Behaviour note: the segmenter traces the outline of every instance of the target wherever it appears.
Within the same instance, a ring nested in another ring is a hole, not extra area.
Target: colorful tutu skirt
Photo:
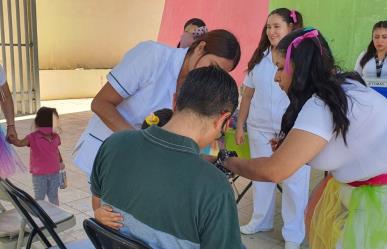
[[[11,144],[9,144],[6,140],[6,134],[3,127],[0,124],[0,177],[2,178],[6,178],[16,173],[21,173],[26,171],[26,168],[19,157],[14,149]]]
[[[387,188],[386,177],[383,182],[376,185],[360,185],[356,187],[340,183],[330,177],[324,185],[324,191],[316,194],[321,194],[321,196],[315,205],[312,205],[314,209],[309,228],[309,248],[314,249],[387,249]]]

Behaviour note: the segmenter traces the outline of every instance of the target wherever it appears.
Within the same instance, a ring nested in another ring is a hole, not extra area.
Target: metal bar
[[[28,94],[27,92],[28,100],[28,111],[31,115],[33,113],[32,92],[31,75],[30,50],[31,45],[29,31],[29,23],[28,21],[30,20],[28,12],[28,5],[27,0],[23,0],[24,18],[25,39],[25,44],[29,44],[30,46],[26,47],[26,63],[27,73],[26,71],[27,78],[27,82]]]
[[[237,205],[243,197],[252,185],[252,181],[250,181],[248,185],[244,188],[240,195],[239,194],[236,201]]]
[[[7,1],[8,13],[8,19],[9,33],[10,53],[11,70],[12,88],[12,93],[14,105],[17,113],[18,107],[17,109],[16,102],[16,91],[15,72],[14,52],[13,37],[13,26],[12,21],[13,23],[12,16],[12,9],[11,0],[9,0]]]
[[[5,31],[4,22],[3,4],[3,0],[0,0],[0,30],[2,53],[2,57],[3,67],[5,72],[7,71],[6,54],[5,46],[2,44],[5,44],[5,34],[4,29]]]
[[[5,43],[4,46],[10,46],[10,44],[9,43]],[[26,44],[25,45],[24,43],[19,45],[23,46],[29,45],[31,44]],[[3,45],[3,43],[0,43],[0,45]],[[0,0],[0,1],[1,1],[2,0]]]
[[[34,84],[35,93],[36,109],[40,109],[40,91],[39,70],[38,49],[38,44],[37,29],[36,8],[36,0],[31,0],[31,21],[32,27],[31,32],[32,36],[33,48],[33,73],[35,77],[35,86]]]
[[[24,80],[23,71],[24,73],[23,66],[23,60],[21,42],[21,34],[20,15],[20,11],[19,0],[15,0],[16,14],[17,37],[18,46],[19,72],[20,94],[21,104],[21,110],[22,114],[26,113],[25,109],[24,86]]]

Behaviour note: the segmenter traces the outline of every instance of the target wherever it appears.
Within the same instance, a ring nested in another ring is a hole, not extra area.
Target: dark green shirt
[[[114,134],[105,141],[99,151],[95,160],[91,178],[91,187],[92,193],[124,214],[124,224],[128,233],[144,241],[154,248],[203,248],[214,249],[218,248],[241,249],[241,244],[237,211],[233,192],[229,183],[224,175],[212,165],[199,156],[199,147],[192,139],[168,132],[154,125],[145,130],[139,131],[127,131]]]

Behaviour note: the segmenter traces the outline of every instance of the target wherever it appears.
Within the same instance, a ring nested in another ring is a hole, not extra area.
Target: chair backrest
[[[106,249],[110,248],[127,249],[152,249],[147,246],[142,242],[133,238],[129,238],[118,231],[109,228],[99,223],[95,219],[92,218],[83,220],[83,226],[88,236],[92,242],[96,249]]]
[[[37,217],[54,240],[60,249],[66,249],[66,248],[63,242],[59,237],[55,230],[56,226],[54,222],[49,216],[35,200],[27,193],[14,185],[7,179],[1,179],[0,183],[8,193],[17,209],[18,209],[25,218],[31,227],[33,236],[37,233],[41,238],[47,247],[52,247],[46,236],[42,233],[41,228],[37,225],[35,221],[32,217]]]

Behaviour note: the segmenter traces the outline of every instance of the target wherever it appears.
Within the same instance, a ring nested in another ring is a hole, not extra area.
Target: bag
[[[60,185],[60,189],[64,189],[67,188],[67,181],[66,172],[65,170],[61,170],[59,171]]]

